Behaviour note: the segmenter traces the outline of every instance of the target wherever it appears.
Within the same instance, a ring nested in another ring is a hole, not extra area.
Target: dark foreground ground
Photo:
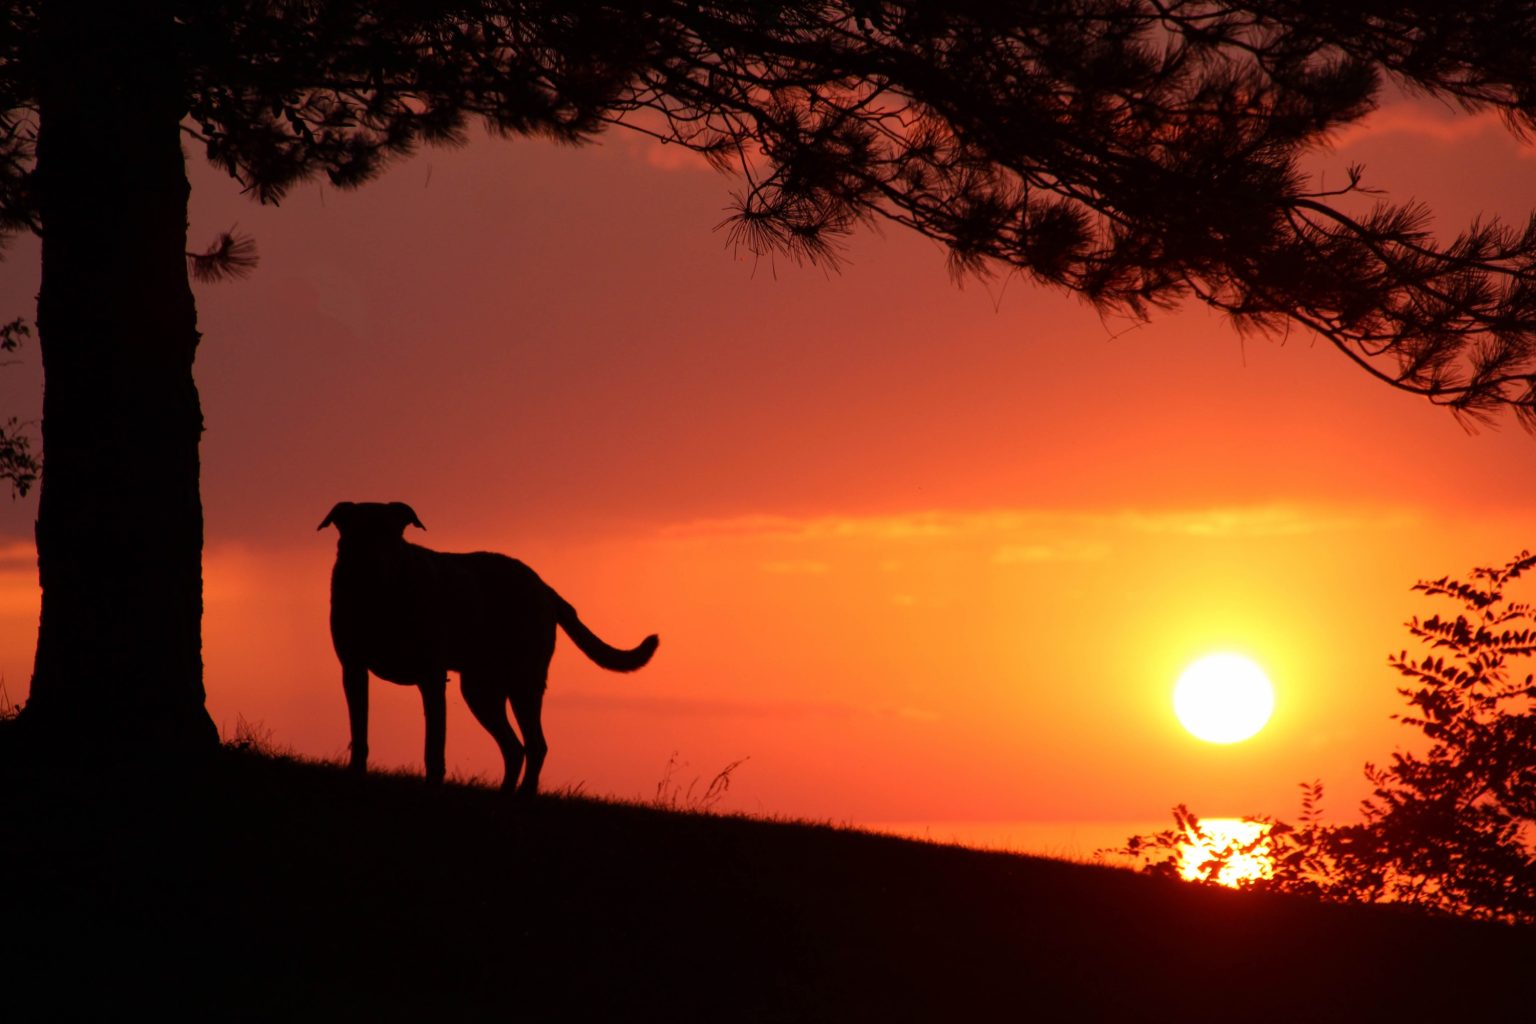
[[[121,775],[84,786],[52,784],[12,765],[0,784],[0,1013],[8,1021],[117,1018],[145,1008],[171,1020],[871,1020],[1372,1021],[1525,1019],[1536,960],[1536,933],[1370,908],[1332,907],[1197,888],[1105,868],[946,847],[823,827],[675,813],[559,797],[513,810],[489,790],[376,776],[358,780],[332,768],[227,752],[196,779],[171,785]]]

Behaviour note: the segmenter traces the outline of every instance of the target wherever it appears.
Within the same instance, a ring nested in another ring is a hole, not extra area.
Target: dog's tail
[[[626,672],[635,671],[647,664],[657,648],[659,640],[655,633],[647,637],[637,646],[631,649],[616,648],[603,641],[582,623],[573,607],[557,596],[557,621],[577,647],[596,664],[611,671]]]

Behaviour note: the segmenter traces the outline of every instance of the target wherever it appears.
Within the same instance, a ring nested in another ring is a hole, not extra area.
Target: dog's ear
[[[389,507],[396,512],[400,519],[402,531],[405,526],[413,525],[422,530],[426,529],[414,511],[408,504],[401,502],[392,502]]]
[[[322,530],[328,526],[333,525],[341,515],[345,514],[347,510],[351,509],[354,503],[350,502],[338,502],[331,510],[317,528],[317,530]]]

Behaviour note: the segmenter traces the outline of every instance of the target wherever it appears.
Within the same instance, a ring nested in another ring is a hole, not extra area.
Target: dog
[[[340,502],[326,516],[317,529],[335,526],[340,534],[332,577],[330,626],[348,708],[351,738],[350,768],[366,772],[369,673],[396,684],[415,686],[421,691],[426,722],[425,769],[429,782],[441,782],[444,775],[446,673],[458,672],[462,694],[471,712],[496,740],[504,759],[503,791],[534,797],[548,749],[541,725],[542,702],[558,624],[585,655],[604,669],[629,673],[646,665],[659,645],[654,633],[628,651],[607,645],[582,623],[573,607],[522,562],[498,553],[441,553],[404,540],[407,526],[426,529],[413,509],[403,502],[369,503]],[[509,702],[523,738],[519,739],[505,713]]]

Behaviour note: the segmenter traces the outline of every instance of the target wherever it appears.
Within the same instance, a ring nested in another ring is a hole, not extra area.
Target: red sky
[[[207,525],[205,660],[210,709],[227,730],[243,715],[304,754],[339,755],[346,746],[345,712],[325,620],[334,535],[314,528],[335,500],[409,500],[430,530],[413,539],[446,550],[498,549],[530,562],[614,644],[660,632],[657,660],[630,678],[602,673],[561,641],[545,716],[552,747],[546,782],[628,797],[651,795],[675,751],[683,783],[743,757],[726,808],[837,820],[1157,819],[1180,800],[1209,815],[1295,811],[1297,782],[1322,777],[1335,815],[1348,816],[1362,792],[1361,763],[1385,758],[1407,733],[1386,718],[1399,704],[1384,657],[1407,643],[1402,621],[1431,607],[1407,589],[1417,579],[1505,561],[1535,542],[1536,441],[1512,424],[1468,435],[1449,415],[1373,381],[1309,335],[1245,339],[1197,307],[1138,327],[1018,280],[953,286],[938,246],[893,228],[852,238],[840,274],[729,252],[717,231],[733,182],[637,138],[615,135],[581,150],[522,140],[424,152],[357,193],[301,187],[278,209],[257,207],[194,156],[193,246],[235,223],[256,238],[263,262],[248,281],[199,288]],[[1521,217],[1536,204],[1535,163],[1494,121],[1393,104],[1316,160],[1330,182],[1361,161],[1371,184],[1431,201],[1449,231],[1482,210]],[[1188,737],[1172,718],[1168,695],[1181,665],[1212,649],[1246,650],[1270,670],[1279,699],[1272,725],[1251,742],[1219,748]],[[12,700],[25,698],[35,627],[34,498],[0,503],[0,670]],[[420,764],[421,718],[414,693],[375,682],[373,752],[383,764]],[[0,318],[31,313],[37,245],[16,240],[0,266]],[[495,774],[494,745],[451,698],[449,770]],[[0,377],[0,408],[35,418],[41,392],[35,346]]]

